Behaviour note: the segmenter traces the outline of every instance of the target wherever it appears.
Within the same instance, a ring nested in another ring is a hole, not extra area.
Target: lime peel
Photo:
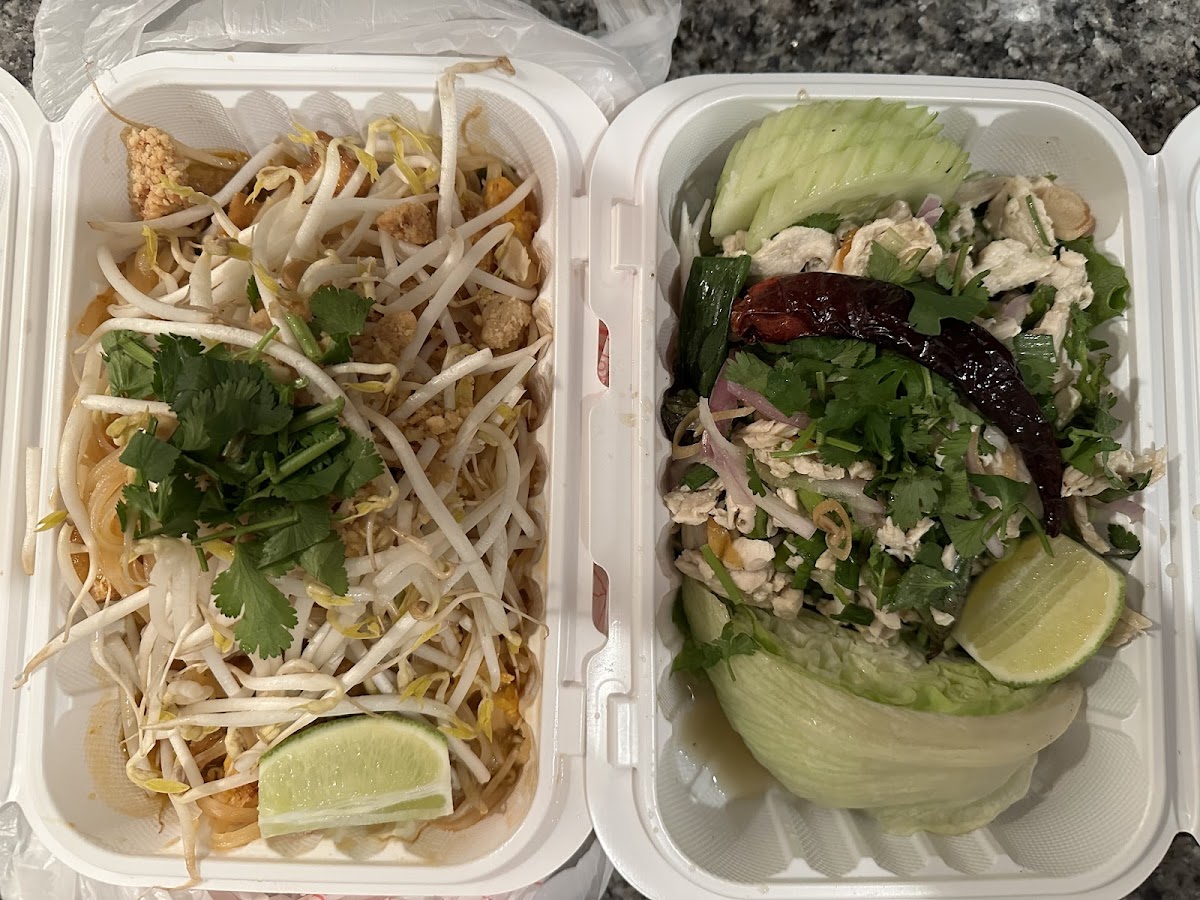
[[[1038,537],[1030,536],[980,576],[973,586],[954,634],[961,647],[998,680],[1015,685],[1043,684],[1060,680],[1092,657],[1104,645],[1125,610],[1126,578],[1122,572],[1080,544],[1062,535],[1051,539],[1052,556],[1046,553]]]

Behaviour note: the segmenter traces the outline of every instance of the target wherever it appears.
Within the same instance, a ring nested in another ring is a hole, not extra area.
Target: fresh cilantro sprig
[[[920,333],[935,336],[941,334],[941,321],[948,319],[971,322],[986,309],[990,296],[983,283],[988,271],[979,272],[966,282],[962,281],[964,265],[969,253],[969,247],[959,248],[953,270],[944,261],[937,267],[933,280],[919,276],[918,269],[928,251],[918,251],[903,262],[881,243],[877,242],[872,245],[868,262],[867,277],[900,285],[911,293],[914,299],[909,315],[909,324]]]
[[[252,351],[236,357],[221,345],[208,349],[192,338],[161,335],[154,349],[140,336],[118,331],[105,335],[104,348],[111,390],[124,396],[156,399],[169,404],[177,422],[169,436],[159,436],[160,423],[153,418],[130,437],[120,460],[134,471],[133,481],[126,486],[116,510],[122,527],[135,539],[163,536],[188,539],[198,547],[218,539],[234,544],[234,563],[214,581],[215,602],[224,614],[240,619],[234,631],[244,649],[262,656],[276,656],[289,646],[296,612],[269,579],[298,567],[339,595],[348,590],[344,545],[333,530],[332,503],[350,498],[384,470],[374,443],[338,423],[344,400],[308,407],[294,405],[295,382],[278,382]],[[368,307],[343,299],[317,302],[315,320],[343,337],[363,325]]]

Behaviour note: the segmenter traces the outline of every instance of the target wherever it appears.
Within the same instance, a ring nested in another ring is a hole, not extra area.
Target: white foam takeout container
[[[187,880],[178,845],[122,777],[109,692],[98,687],[87,646],[70,649],[18,693],[8,689],[26,657],[60,627],[63,591],[48,534],[39,541],[37,574],[30,580],[21,573],[19,546],[24,525],[23,447],[45,446],[42,484],[49,485],[64,413],[74,390],[68,341],[86,304],[102,284],[94,259],[99,238],[87,220],[129,218],[122,126],[89,90],[59,123],[46,123],[29,95],[9,77],[0,104],[0,192],[6,357],[3,462],[3,569],[3,700],[0,704],[0,795],[14,795],[50,852],[77,870],[99,880],[136,886],[179,885]],[[436,864],[423,861],[400,845],[260,841],[223,856],[201,860],[206,888],[359,894],[479,894],[520,889],[550,874],[580,848],[590,833],[583,785],[584,656],[602,640],[590,623],[590,606],[591,564],[583,562],[579,526],[584,312],[577,298],[577,196],[583,192],[583,160],[607,122],[585,93],[562,77],[539,66],[522,65],[516,78],[465,75],[459,84],[458,115],[481,109],[491,143],[522,174],[536,173],[543,222],[537,238],[550,265],[544,292],[556,333],[549,364],[554,383],[550,413],[540,435],[549,463],[544,505],[550,539],[543,562],[547,633],[540,655],[544,688],[532,716],[537,742],[535,765],[507,809],[429,851]],[[260,148],[290,130],[292,121],[336,134],[359,132],[373,117],[393,113],[427,125],[434,120],[437,77],[453,59],[172,53],[132,59],[99,79],[107,101],[128,117],[156,124],[196,146]]]
[[[591,304],[611,332],[611,390],[598,398],[591,419],[591,550],[610,578],[609,641],[589,667],[588,789],[596,831],[618,870],[652,897],[902,898],[1121,898],[1149,875],[1178,831],[1196,832],[1200,802],[1195,608],[1197,529],[1196,305],[1200,243],[1200,113],[1191,115],[1157,156],[1147,156],[1113,116],[1079,95],[1044,83],[842,75],[703,76],[667,84],[636,100],[616,119],[599,145],[590,183],[593,222]],[[1167,445],[1171,452],[1168,476],[1147,494],[1143,552],[1133,566],[1129,601],[1157,623],[1148,635],[1117,651],[1105,650],[1078,673],[1087,686],[1086,711],[1040,759],[1031,794],[986,828],[958,838],[888,836],[861,813],[820,809],[773,786],[753,793],[686,752],[697,740],[697,725],[688,721],[689,694],[669,666],[680,642],[669,613],[677,579],[669,556],[668,515],[657,494],[670,452],[655,411],[669,380],[665,354],[675,326],[679,259],[674,240],[682,201],[694,215],[714,185],[732,142],[764,115],[793,103],[802,91],[813,97],[886,97],[920,103],[940,112],[945,132],[971,150],[973,168],[1008,174],[1055,174],[1092,204],[1099,244],[1128,268],[1133,308],[1118,343],[1116,385],[1133,402],[1118,409],[1132,422],[1124,441],[1139,449]]]
[[[502,151],[540,177],[555,329],[554,396],[546,440],[549,462],[546,676],[537,719],[539,776],[525,816],[508,816],[439,864],[421,863],[395,844],[361,860],[326,842],[296,858],[260,843],[201,863],[207,886],[339,893],[486,894],[530,884],[564,862],[593,826],[621,873],[654,898],[1122,897],[1150,873],[1177,831],[1196,832],[1200,798],[1200,694],[1194,602],[1200,433],[1194,361],[1200,342],[1190,301],[1200,290],[1200,114],[1187,119],[1157,157],[1146,156],[1115,118],[1075,93],[1037,83],[858,76],[705,76],[669,83],[636,100],[610,127],[580,90],[550,71],[518,62],[518,77],[466,76],[459,113],[482,104]],[[686,688],[668,672],[677,641],[668,612],[676,580],[667,551],[668,521],[658,493],[669,446],[657,423],[678,282],[674,235],[682,200],[698,209],[735,138],[762,115],[794,101],[803,89],[815,97],[894,96],[942,110],[947,133],[967,145],[977,168],[1014,173],[1054,172],[1092,203],[1101,245],[1128,267],[1134,298],[1115,381],[1132,401],[1129,443],[1171,447],[1170,474],[1148,495],[1143,552],[1134,568],[1130,599],[1158,624],[1150,634],[1116,653],[1107,650],[1081,670],[1089,690],[1086,713],[1040,761],[1032,794],[986,829],[959,838],[887,836],[855,812],[820,810],[765,783],[749,793],[735,791],[685,748]],[[98,284],[87,218],[126,216],[120,125],[85,95],[62,122],[50,125],[15,81],[0,77],[0,346],[4,346],[0,503],[13,512],[0,520],[0,675],[10,684],[26,658],[58,628],[63,594],[39,541],[43,567],[33,580],[20,574],[25,446],[46,446],[45,477],[72,385],[65,337]],[[100,80],[107,98],[132,117],[161,124],[192,144],[260,146],[296,120],[342,132],[376,113],[407,110],[428,118],[443,60],[371,57],[174,53],[150,55],[121,65]],[[99,694],[83,656],[65,655],[0,705],[0,794],[16,798],[53,853],[84,874],[124,885],[178,884],[186,879],[178,847],[165,847],[153,821],[113,810],[108,774],[85,762]],[[591,560],[609,575],[607,642],[591,626]],[[611,332],[610,388],[596,378],[598,318]]]

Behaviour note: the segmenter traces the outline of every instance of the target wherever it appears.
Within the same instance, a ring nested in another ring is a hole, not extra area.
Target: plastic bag
[[[0,895],[6,900],[169,900],[292,900],[284,895],[270,895],[250,892],[149,890],[114,886],[88,879],[53,858],[29,827],[18,806],[13,802],[0,807]],[[509,894],[488,896],[487,900],[599,900],[612,876],[613,868],[594,836],[565,866],[543,882]],[[296,900],[351,900],[330,895],[309,895]],[[361,898],[357,900],[416,900],[395,895],[387,897]],[[460,898],[464,900],[482,900],[486,898]]]
[[[37,46],[32,79],[36,98],[49,118],[59,119],[86,88],[88,66],[95,74],[142,53],[165,49],[380,53],[410,55],[508,56],[546,65],[580,85],[610,117],[632,98],[666,79],[672,46],[679,25],[681,0],[594,0],[605,33],[591,38],[558,25],[519,0],[308,0],[43,0],[33,28]]]

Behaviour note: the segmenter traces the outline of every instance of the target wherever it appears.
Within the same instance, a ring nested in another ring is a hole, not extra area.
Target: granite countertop
[[[1113,112],[1149,152],[1157,152],[1174,126],[1200,103],[1200,6],[1196,0],[964,0],[952,3],[935,0],[862,0],[854,5],[835,0],[750,0],[735,5],[719,0],[684,0],[684,14],[670,77],[712,72],[764,72],[787,71],[904,73],[1040,79],[1056,82],[1089,96]],[[1189,836],[1177,837],[1159,868],[1128,900],[1192,900],[1200,896],[1200,848]],[[32,24],[39,0],[5,0],[0,6],[0,64],[28,85],[33,54]],[[584,31],[597,27],[592,0],[535,0],[534,5],[555,19]],[[631,900],[642,895],[615,876],[605,900]]]

